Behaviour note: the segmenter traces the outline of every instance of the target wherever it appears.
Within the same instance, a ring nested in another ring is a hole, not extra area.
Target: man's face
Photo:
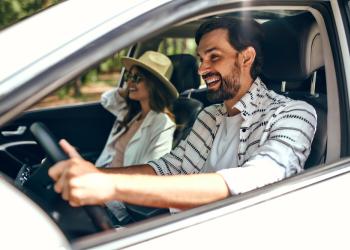
[[[240,88],[241,84],[240,80],[241,76],[241,72],[238,58],[240,54],[231,45],[228,40],[228,31],[224,29],[216,29],[204,35],[201,39],[197,48],[197,52],[201,62],[198,72],[202,77],[208,88],[208,98],[213,101],[218,102],[234,98],[237,94]]]

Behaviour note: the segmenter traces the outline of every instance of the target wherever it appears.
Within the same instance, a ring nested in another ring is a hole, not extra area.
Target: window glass
[[[193,38],[165,38],[167,39],[163,39],[159,45],[158,51],[163,53],[167,55],[181,54],[183,53],[190,54],[196,56],[196,46],[195,39]]]
[[[347,19],[346,22],[344,19],[345,33],[347,37],[348,42],[348,46],[350,46],[350,1],[346,1],[348,2],[344,3],[345,14]],[[342,8],[342,6],[339,7]],[[349,49],[350,51],[350,48]]]
[[[199,64],[199,60],[197,56],[196,50],[197,46],[194,38],[165,38],[160,42],[159,46],[158,51],[163,53],[167,55],[184,54],[190,54],[194,56],[197,60],[198,66]],[[201,87],[205,87],[205,83],[202,78],[200,78],[201,82],[201,84],[200,82]]]
[[[346,7],[347,13],[347,14],[349,22],[350,24],[350,1],[348,1],[347,4],[347,9]]]
[[[39,11],[58,3],[64,0],[0,0],[0,30],[26,17],[34,14]]]
[[[97,66],[87,71],[78,77],[62,87],[55,92],[31,108],[56,107],[71,104],[91,102],[100,100],[101,94],[106,91],[116,86],[119,81],[122,67],[121,62],[121,57],[127,55],[129,49],[124,49],[102,62]]]

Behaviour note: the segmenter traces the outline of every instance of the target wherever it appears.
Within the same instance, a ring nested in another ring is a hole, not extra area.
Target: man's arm
[[[176,175],[178,176],[156,176],[134,175],[128,175],[118,174],[110,176],[115,189],[114,195],[112,199],[114,199],[134,204],[157,207],[185,209],[195,207],[219,200],[223,199],[229,196],[229,192],[225,182],[219,174],[211,173],[213,174]]]
[[[127,167],[119,167],[103,168],[99,168],[99,169],[102,173],[117,174],[139,175],[156,175],[156,173],[152,167],[150,165],[146,164],[141,164],[143,165],[135,165]]]
[[[225,180],[230,190],[231,194],[235,195],[249,191],[281,180],[285,178],[301,172],[310,152],[313,138],[317,127],[317,119],[316,112],[312,106],[304,102],[298,101],[292,101],[285,104],[283,110],[280,109],[272,118],[264,129],[268,134],[265,141],[260,141],[260,145],[253,151],[246,150],[246,153],[253,155],[240,167],[220,170],[219,172]]]
[[[117,200],[139,205],[159,207],[170,207],[184,209],[194,207],[223,199],[229,196],[229,191],[223,178],[218,174],[203,174],[171,176],[157,176],[151,166],[147,165],[140,165],[133,167],[98,170],[93,164],[82,159],[72,146],[65,141],[59,142],[71,159],[59,162],[49,170],[49,175],[56,181],[55,186],[56,192],[61,193],[63,198],[69,201],[72,206],[76,206],[98,204],[103,204],[108,201]]]

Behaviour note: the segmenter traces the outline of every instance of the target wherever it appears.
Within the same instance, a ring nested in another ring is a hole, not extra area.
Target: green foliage
[[[68,86],[70,85],[65,85],[67,86],[64,86],[57,91],[56,94],[59,98],[60,99],[65,99],[63,98],[69,94],[69,90]]]
[[[64,86],[54,94],[61,99],[71,96],[83,100],[85,97],[81,93],[80,88],[84,85],[90,83],[103,82],[107,84],[115,84],[115,80],[99,79],[100,74],[108,74],[116,72],[120,72],[122,68],[121,59],[123,56],[127,55],[128,49],[123,49],[101,63],[96,67],[88,71],[80,77],[72,81]],[[1,29],[23,18],[34,14],[39,11],[52,5],[64,1],[62,0],[0,0],[0,29]],[[163,40],[159,47],[159,51],[167,55],[182,53],[187,53],[195,55],[195,50],[196,46],[193,39],[171,38]]]
[[[187,39],[179,38],[167,38],[162,41],[159,46],[159,51],[167,55],[186,53],[194,55],[196,55],[196,45],[194,39],[190,39],[186,38]]]
[[[121,71],[122,66],[121,62],[121,58],[126,55],[127,55],[128,49],[124,49],[112,56],[113,57],[107,59],[99,65],[99,71],[104,73],[119,72]]]
[[[1,29],[25,17],[33,14],[38,11],[51,5],[63,1],[61,0],[0,0],[0,29]]]
[[[121,62],[121,58],[126,55],[127,55],[128,49],[123,49],[111,57],[100,63],[98,67],[96,68],[91,69],[82,76],[82,84],[90,83],[99,81],[99,75],[105,73],[107,73],[120,72],[123,66]],[[110,83],[108,82],[104,81],[108,84]]]
[[[89,71],[82,77],[82,82],[85,83],[94,82],[98,81],[98,73],[97,69],[93,69]]]

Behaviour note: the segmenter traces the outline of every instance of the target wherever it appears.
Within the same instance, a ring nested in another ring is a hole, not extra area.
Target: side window
[[[51,6],[59,3],[64,0],[0,0],[0,30],[21,20],[25,18],[35,14],[40,11]]]
[[[159,46],[158,51],[163,53],[167,55],[182,54],[190,54],[196,57],[196,44],[194,38],[165,38],[160,42]]]
[[[350,30],[350,1],[347,1],[346,12],[348,20],[348,23],[349,27],[348,27]]]
[[[164,38],[160,43],[158,49],[158,51],[163,53],[167,55],[186,54],[190,54],[194,56],[197,60],[197,64],[199,65],[199,60],[197,56],[196,50],[197,46],[194,38]],[[205,84],[202,78],[200,78],[200,85],[205,88]]]
[[[121,61],[121,57],[127,55],[129,49],[123,49],[93,68],[90,69],[78,77],[62,87],[52,94],[44,99],[33,107],[34,109],[41,108],[63,106],[69,104],[84,103],[96,101],[100,100],[100,97],[102,93],[112,88],[117,86],[120,78],[120,73],[122,68]]]

